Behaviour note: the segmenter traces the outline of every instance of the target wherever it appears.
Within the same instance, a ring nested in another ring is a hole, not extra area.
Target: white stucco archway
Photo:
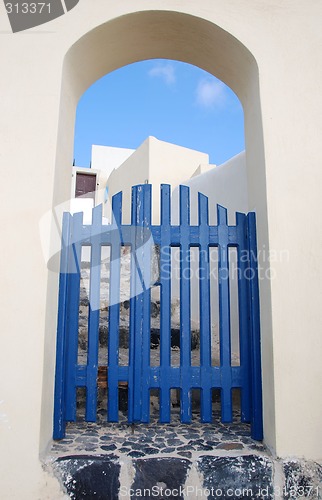
[[[245,131],[247,150],[248,191],[251,209],[257,211],[259,246],[268,247],[265,170],[257,62],[247,48],[233,36],[215,24],[198,17],[177,12],[163,11],[143,11],[121,16],[97,27],[85,34],[67,52],[64,63],[59,132],[55,178],[55,205],[69,197],[69,172],[65,164],[71,164],[73,139],[73,124],[78,101],[83,92],[100,77],[122,66],[145,59],[159,58],[180,60],[198,66],[222,80],[233,89],[242,102],[245,115]],[[261,285],[261,296],[263,351],[264,408],[269,407],[271,411],[274,404],[273,378],[267,374],[272,372],[272,346],[270,328],[270,282],[262,280]],[[264,413],[265,438],[269,446],[275,447],[274,412],[270,411],[269,415]]]

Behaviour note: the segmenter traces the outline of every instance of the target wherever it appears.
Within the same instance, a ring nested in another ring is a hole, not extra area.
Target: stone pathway
[[[215,409],[213,423],[202,423],[196,419],[200,416],[193,412],[193,420],[191,424],[181,424],[179,416],[179,408],[172,413],[172,422],[167,424],[160,424],[156,413],[152,416],[150,424],[139,423],[132,426],[127,423],[126,413],[121,413],[120,423],[111,423],[103,422],[101,418],[99,423],[76,422],[67,424],[66,435],[65,439],[53,443],[50,454],[53,458],[58,456],[84,454],[97,454],[112,452],[117,455],[123,455],[135,458],[154,455],[165,455],[192,458],[203,453],[233,451],[244,454],[256,451],[263,453],[267,453],[265,446],[260,442],[254,441],[250,435],[250,425],[239,421],[238,416],[238,411],[234,411],[234,422],[227,424],[221,423],[219,409]]]

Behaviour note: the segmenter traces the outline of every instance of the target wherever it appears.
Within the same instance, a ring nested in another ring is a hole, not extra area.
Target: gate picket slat
[[[92,243],[91,248],[90,277],[89,304],[88,329],[88,348],[87,371],[87,384],[86,407],[86,420],[92,422],[96,422],[97,402],[97,384],[98,362],[99,323],[100,309],[100,286],[101,264],[101,242],[100,237],[102,230],[102,205],[93,208],[92,212],[91,239]]]
[[[246,236],[246,214],[236,213],[237,236],[238,244],[237,250],[238,268],[238,301],[239,323],[240,364],[242,373],[241,394],[241,420],[245,422],[249,422],[251,417],[250,412],[250,384],[249,361],[249,351],[250,347],[249,342],[249,329],[248,304],[248,290],[246,278],[246,274],[249,260]]]
[[[198,193],[198,204],[199,226],[200,235],[199,236],[199,271],[200,289],[199,293],[200,307],[199,318],[200,316],[200,362],[201,366],[200,371],[201,407],[201,422],[212,422],[212,416],[211,363],[211,321],[210,298],[210,278],[209,255],[209,234],[208,211],[208,198],[200,193]]]
[[[128,413],[130,422],[140,422],[142,414],[142,398],[141,381],[142,359],[142,341],[143,319],[143,279],[142,275],[143,253],[143,213],[143,191],[142,186],[134,186],[132,200],[133,206],[132,217],[132,224],[135,228],[135,245],[132,251],[132,260],[133,262],[131,279],[134,283],[133,296],[131,293],[131,299],[134,304],[134,316],[131,317],[133,324],[130,333],[131,340],[130,345],[130,359],[129,368],[132,378],[132,385],[129,384],[129,392],[133,400],[129,402],[129,409]]]
[[[65,376],[66,364],[65,362],[67,342],[68,324],[67,320],[68,300],[68,269],[71,221],[71,214],[64,212],[62,226],[62,244],[60,264],[59,292],[58,307],[57,334],[56,359],[57,358],[56,366],[55,383],[54,425],[53,434],[53,439],[61,439],[65,437],[65,429],[66,425],[65,418]]]
[[[219,249],[218,276],[219,280],[219,317],[220,323],[219,327],[220,341],[220,355],[221,377],[221,414],[223,422],[232,422],[232,398],[231,351],[230,307],[229,274],[229,254],[228,250],[229,234],[227,220],[227,210],[219,205],[217,206]]]
[[[151,320],[150,316],[151,304],[151,273],[152,251],[153,241],[150,229],[151,223],[151,185],[146,184],[143,186],[142,199],[143,204],[142,237],[142,262],[141,267],[142,271],[143,299],[142,343],[142,366],[140,378],[141,378],[141,395],[142,399],[141,410],[141,421],[148,423],[150,418],[150,347],[151,343],[150,334],[150,328]]]
[[[161,225],[160,248],[160,346],[160,366],[161,370],[160,387],[160,422],[165,423],[170,422],[171,414],[170,416],[171,400],[170,395],[171,381],[170,377],[171,367],[171,281],[170,277],[171,269],[171,200],[170,198],[171,194],[170,185],[163,184],[161,187]]]
[[[80,288],[81,248],[82,250],[81,237],[81,230],[83,223],[83,213],[77,213],[73,215],[71,225],[72,226],[71,243],[69,257],[69,284],[68,291],[69,309],[67,314],[68,328],[68,337],[69,339],[67,352],[66,389],[66,421],[76,421],[76,398],[77,376],[78,336],[79,310]]]
[[[181,377],[181,402],[180,409],[182,422],[187,423],[191,421],[191,388],[190,384],[191,374],[191,346],[190,293],[190,200],[190,191],[188,187],[184,186],[180,186],[180,242],[181,252],[180,275],[180,355]]]
[[[108,351],[108,368],[107,372],[108,382],[108,391],[107,408],[108,420],[112,422],[118,422],[118,411],[119,399],[118,394],[119,372],[119,332],[120,310],[120,252],[122,240],[121,226],[122,220],[122,192],[113,196],[112,203],[112,223],[110,229],[111,236],[110,263],[110,279],[109,302]]]
[[[256,216],[254,212],[247,214],[248,230],[249,254],[251,275],[248,279],[249,287],[250,328],[251,337],[250,335],[252,360],[251,365],[252,412],[251,429],[252,438],[256,440],[263,440],[263,420],[262,397],[261,362],[260,318],[259,289],[258,275],[257,256],[256,229]]]
[[[131,224],[133,233],[131,239],[131,251],[130,274],[130,312],[129,335],[129,351],[128,374],[128,419],[129,423],[133,423],[134,397],[133,389],[134,383],[134,369],[135,355],[134,342],[136,327],[135,323],[136,313],[136,283],[137,279],[136,274],[136,239],[137,195],[137,186],[132,186],[131,203]]]

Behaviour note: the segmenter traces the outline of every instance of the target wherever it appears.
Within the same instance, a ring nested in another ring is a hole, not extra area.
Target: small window
[[[96,175],[94,174],[89,174],[77,173],[76,176],[76,182],[75,197],[92,198],[95,203],[96,180]]]

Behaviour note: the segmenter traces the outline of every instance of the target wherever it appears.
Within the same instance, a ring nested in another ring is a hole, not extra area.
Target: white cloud
[[[164,82],[168,85],[174,84],[176,80],[174,66],[168,63],[164,64],[160,64],[150,69],[148,73],[150,77],[158,77],[164,80]]]
[[[225,87],[224,83],[216,79],[203,79],[199,81],[196,91],[196,104],[204,108],[212,108],[216,106],[222,106],[226,100]]]

